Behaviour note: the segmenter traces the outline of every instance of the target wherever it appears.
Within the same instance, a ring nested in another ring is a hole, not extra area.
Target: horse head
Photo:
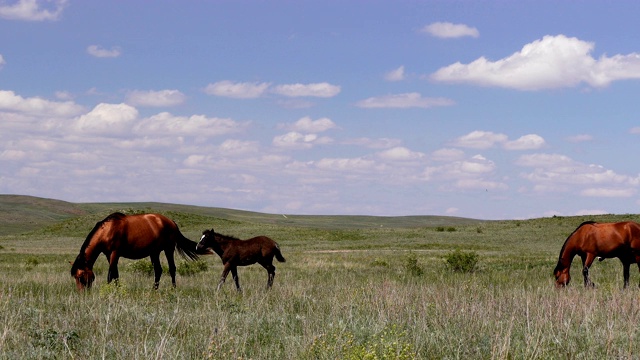
[[[201,238],[197,245],[196,250],[197,254],[212,254],[215,249],[218,245],[215,238],[215,234],[214,229],[209,230],[204,230]]]
[[[570,269],[567,267],[563,267],[559,265],[554,269],[554,275],[556,279],[556,288],[562,288],[569,284],[570,280]]]
[[[75,279],[77,288],[80,292],[86,288],[91,288],[92,284],[95,279],[95,275],[91,268],[87,266],[85,262],[80,259],[76,259],[72,266],[71,271],[71,276]]]

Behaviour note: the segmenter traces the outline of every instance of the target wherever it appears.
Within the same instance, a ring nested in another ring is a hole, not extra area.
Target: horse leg
[[[165,255],[167,259],[169,270],[170,275],[172,280],[172,284],[175,289],[176,286],[176,267],[174,259],[174,255],[173,251],[169,250],[169,251],[165,250]]]
[[[260,264],[267,270],[268,274],[268,278],[267,287],[269,290],[272,286],[275,276],[275,270],[276,270],[275,266],[272,265],[272,263],[263,263],[265,264]]]
[[[236,290],[239,292],[242,292],[242,290],[239,283],[239,278],[237,272],[237,268],[236,266],[232,266],[231,269],[232,276],[234,280],[236,286]]]
[[[159,256],[159,253],[155,254],[150,255],[150,257],[152,264],[154,268],[154,273],[155,277],[154,284],[154,290],[157,290],[159,286],[159,282],[162,274],[162,268]]]
[[[624,283],[623,288],[625,289],[627,288],[629,284],[630,272],[630,263],[626,262],[623,261],[623,273]]]
[[[217,290],[221,290],[220,289],[225,282],[229,272],[231,268],[231,264],[230,263],[226,263],[225,265],[224,263],[224,268],[219,282],[217,288]]]
[[[117,253],[116,252],[112,252],[109,256],[109,267],[107,283],[111,283],[112,279],[117,281],[119,277],[118,266],[119,257]]]
[[[584,283],[585,287],[595,287],[595,284],[590,280],[589,275],[589,269],[593,262],[595,258],[595,254],[588,253],[587,255],[582,257],[583,265],[583,271]]]

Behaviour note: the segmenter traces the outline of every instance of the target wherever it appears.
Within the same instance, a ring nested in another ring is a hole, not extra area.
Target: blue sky
[[[442,215],[492,219],[505,219],[609,213],[637,213],[640,206],[640,119],[638,115],[640,87],[640,32],[636,31],[640,2],[476,1],[149,1],[0,0],[0,193],[33,195],[77,202],[122,202],[157,201],[289,214]]]

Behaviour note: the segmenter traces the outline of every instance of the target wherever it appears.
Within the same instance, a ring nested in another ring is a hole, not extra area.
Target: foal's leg
[[[276,270],[275,266],[272,265],[272,263],[262,263],[261,265],[267,270],[268,274],[268,278],[267,287],[268,289],[271,288],[275,277],[275,270]]]
[[[220,280],[217,287],[217,290],[221,290],[220,289],[225,282],[227,276],[231,268],[231,264],[229,263],[225,263],[227,264],[224,264],[223,272],[222,272]]]
[[[150,255],[150,258],[154,268],[154,273],[155,277],[154,284],[154,290],[157,290],[159,286],[159,282],[162,274],[162,267],[160,262],[159,253],[154,254]]]
[[[169,270],[170,275],[172,280],[172,284],[175,289],[176,285],[176,268],[174,258],[174,254],[173,250],[165,250],[165,255],[167,259]]]
[[[232,276],[234,280],[236,286],[236,290],[239,292],[242,292],[242,290],[239,283],[239,278],[237,272],[237,268],[236,266],[232,266],[231,269]]]

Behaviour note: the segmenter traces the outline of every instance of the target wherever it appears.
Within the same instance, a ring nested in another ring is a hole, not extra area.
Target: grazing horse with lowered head
[[[163,270],[160,261],[160,253],[164,250],[174,288],[176,284],[175,278],[176,270],[174,259],[174,252],[177,248],[179,254],[189,260],[197,260],[196,243],[183,236],[174,222],[165,216],[158,214],[125,215],[117,212],[96,223],[84,242],[76,259],[71,268],[71,276],[75,278],[78,289],[90,288],[95,278],[93,271],[93,266],[100,254],[104,254],[109,262],[109,268],[107,280],[109,282],[119,277],[118,268],[119,258],[139,259],[150,257],[154,270],[155,276],[154,289],[158,288],[161,275]]]
[[[621,261],[623,266],[624,288],[628,287],[630,266],[637,262],[640,270],[640,224],[630,221],[611,223],[599,223],[588,221],[583,223],[570,234],[561,249],[558,262],[554,272],[556,280],[556,287],[564,287],[570,283],[570,268],[573,258],[577,255],[581,257],[583,266],[582,271],[585,287],[592,287],[596,285],[589,279],[589,269],[596,257],[601,261],[606,258],[617,258]]]
[[[246,240],[242,240],[229,236],[216,233],[213,229],[204,231],[200,241],[197,246],[197,253],[204,253],[213,251],[220,256],[224,267],[217,289],[219,290],[224,283],[230,270],[236,286],[237,291],[241,291],[237,271],[237,267],[250,265],[258,263],[266,269],[268,273],[268,277],[267,288],[271,288],[275,275],[276,268],[272,263],[274,257],[280,262],[286,261],[282,255],[279,247],[277,243],[271,239],[265,236],[259,236]]]

